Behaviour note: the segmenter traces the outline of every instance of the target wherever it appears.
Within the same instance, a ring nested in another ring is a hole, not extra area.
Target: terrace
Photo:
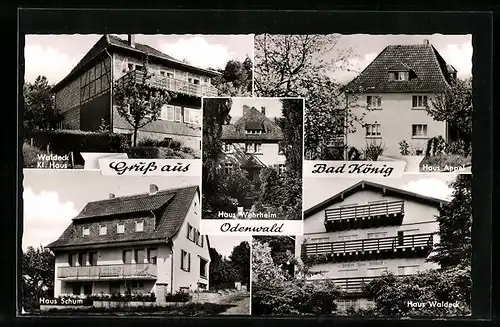
[[[433,243],[433,233],[425,233],[427,234],[400,235],[393,237],[375,238],[356,240],[330,242],[312,243],[303,245],[303,251],[306,256],[313,256],[326,255],[331,261],[342,261],[389,258],[396,257],[425,257],[432,251]]]
[[[146,78],[146,82],[150,87],[175,92],[185,94],[189,96],[201,97],[204,96],[217,96],[218,94],[217,89],[212,86],[196,84],[184,80],[176,79],[171,77],[152,74],[151,76]],[[131,70],[119,79],[120,80],[126,83],[131,82],[141,83],[144,78],[144,72],[139,70]]]
[[[368,228],[393,225],[401,225],[404,214],[404,201],[399,200],[397,201],[391,201],[367,204],[365,205],[357,205],[327,209],[325,211],[325,227],[327,231],[335,231],[360,228]]]
[[[67,280],[102,280],[125,279],[156,279],[157,275],[157,267],[155,264],[147,263],[138,263],[134,264],[124,264],[106,265],[86,266],[64,267],[57,267],[57,278]]]

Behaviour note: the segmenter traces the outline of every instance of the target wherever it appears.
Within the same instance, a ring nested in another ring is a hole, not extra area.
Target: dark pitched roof
[[[53,249],[74,246],[92,245],[101,244],[122,242],[141,241],[149,241],[158,240],[167,241],[173,238],[177,234],[181,227],[187,214],[193,199],[199,191],[198,185],[188,187],[160,191],[154,195],[144,194],[116,198],[92,202],[86,205],[77,217],[72,222],[58,239],[46,247]],[[149,232],[116,234],[87,238],[78,233],[76,227],[89,221],[119,219],[119,215],[127,213],[135,213],[134,218],[147,217],[151,211],[155,212],[157,220],[155,228]],[[123,205],[125,209],[118,208]]]
[[[240,166],[243,168],[265,168],[266,166],[264,163],[255,156],[253,155],[248,155],[248,157],[246,161]]]
[[[64,78],[53,87],[52,91],[55,92],[63,87],[76,77],[81,70],[82,70],[96,58],[104,54],[107,49],[109,53],[114,52],[121,52],[126,51],[134,53],[141,57],[146,54],[151,57],[165,61],[170,63],[174,63],[179,66],[195,70],[201,73],[211,76],[218,76],[220,73],[187,64],[152,47],[144,44],[136,43],[134,48],[128,42],[114,35],[104,34],[77,64],[65,78]]]
[[[402,92],[427,92],[431,93],[445,91],[449,84],[450,79],[447,66],[448,65],[434,47],[429,44],[420,44],[416,45],[391,45],[386,47],[359,75],[346,86],[346,91],[350,92],[377,93]],[[389,71],[397,69],[401,67],[402,71],[406,71],[410,70],[412,73],[409,81],[397,81],[389,80]]]
[[[392,194],[404,198],[408,198],[412,200],[426,203],[438,206],[449,201],[427,196],[397,188],[369,181],[363,180],[329,198],[314,206],[304,211],[304,218],[307,218],[316,213],[336,203],[341,202],[347,197],[359,191],[368,189],[383,192],[383,194],[388,195]]]
[[[221,140],[230,140],[234,141],[251,140],[261,140],[278,141],[283,139],[283,133],[278,125],[254,107],[252,107],[245,111],[242,117],[232,124],[224,125],[222,127],[222,133]],[[262,134],[246,134],[246,129],[263,129]]]

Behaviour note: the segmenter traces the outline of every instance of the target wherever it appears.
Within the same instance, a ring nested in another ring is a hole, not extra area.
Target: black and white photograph
[[[29,35],[25,37],[23,103],[22,107],[24,132],[23,153],[24,168],[67,169],[75,168],[96,169],[96,157],[108,157],[154,159],[199,159],[201,155],[201,98],[208,96],[251,96],[253,75],[253,35],[145,35],[139,34],[117,35],[113,34],[95,35]]]
[[[252,244],[252,315],[318,315],[392,317],[462,317],[471,315],[471,268],[472,246],[471,239],[472,213],[471,174],[432,174],[408,173],[397,179],[380,179],[338,178],[334,184],[329,179],[304,178],[304,235],[293,237],[254,237]]]
[[[83,170],[48,170],[33,169],[24,171],[22,242],[20,306],[24,315],[68,315],[77,314],[110,315],[200,316],[223,315],[250,315],[250,238],[243,236],[207,236],[200,231],[200,197],[199,178],[118,177],[103,176],[99,171]]]
[[[447,172],[462,173],[471,171],[471,149],[473,108],[472,97],[472,35],[371,35],[365,34],[343,35],[339,34],[323,35],[273,35],[263,34],[255,36],[255,96],[267,97],[300,96],[305,98],[304,139],[304,160],[395,161],[406,161],[406,172]]]
[[[281,220],[293,220],[297,221],[302,219],[302,163],[303,133],[302,128],[304,100],[299,98],[204,98],[203,103],[202,195],[203,219]]]

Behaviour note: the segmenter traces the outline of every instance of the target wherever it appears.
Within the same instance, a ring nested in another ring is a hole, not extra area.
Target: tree
[[[218,253],[216,249],[212,248],[209,249],[211,260],[209,267],[209,277],[210,287],[216,289],[221,288],[225,288],[234,287],[234,283],[238,278],[238,273],[239,273],[231,262],[224,258]]]
[[[286,272],[288,273],[287,277],[293,277],[294,273],[294,266],[295,242],[293,237],[287,236],[256,236],[255,239],[264,244],[267,244],[270,248],[271,252],[271,256],[275,265],[282,268]]]
[[[343,134],[347,130],[355,130],[362,118],[351,114],[349,109],[357,102],[354,96],[347,97],[343,91],[342,86],[331,79],[327,74],[336,70],[351,71],[357,70],[348,61],[351,53],[350,49],[342,50],[336,47],[341,35],[273,35],[263,34],[255,37],[255,47],[254,90],[257,96],[270,97],[305,97],[305,108],[304,134],[305,155],[307,160],[330,159],[340,159],[328,155],[326,145],[331,141],[335,134]],[[328,57],[334,57],[327,61]]]
[[[250,246],[248,242],[244,241],[238,245],[234,247],[232,252],[229,257],[232,265],[237,270],[242,283],[248,285],[249,285],[250,281]]]
[[[236,60],[231,60],[227,62],[225,68],[218,71],[222,73],[219,77],[214,78],[212,82],[218,90],[218,96],[250,96],[252,91],[252,62],[248,55],[242,63]]]
[[[32,129],[46,129],[55,128],[57,124],[61,120],[61,116],[56,111],[54,97],[51,93],[51,89],[52,87],[45,76],[38,76],[33,83],[25,83],[23,87],[24,109],[24,116],[23,123],[25,128]]]
[[[22,280],[23,300],[25,307],[36,304],[39,298],[53,291],[54,285],[54,277],[55,257],[51,251],[42,247],[36,248],[29,246],[22,256]]]
[[[458,174],[456,179],[449,185],[454,189],[451,202],[444,204],[439,210],[439,214],[436,218],[439,224],[439,241],[434,250],[435,254],[429,258],[430,261],[437,262],[441,268],[445,269],[456,266],[470,266],[472,254],[471,234],[472,222],[472,200],[471,185],[472,179],[471,175],[465,174]]]
[[[444,94],[438,95],[435,99],[431,101],[432,105],[427,107],[427,112],[436,120],[449,122],[456,126],[465,142],[470,142],[472,137],[472,122],[473,108],[472,85],[472,77],[464,80],[457,79],[452,81],[449,87]]]
[[[153,75],[149,72],[147,55],[144,60],[143,69],[134,71],[128,76],[114,82],[113,96],[118,112],[133,129],[133,146],[136,146],[138,130],[159,118],[162,107],[175,96],[166,90],[155,89],[151,87],[149,82]]]

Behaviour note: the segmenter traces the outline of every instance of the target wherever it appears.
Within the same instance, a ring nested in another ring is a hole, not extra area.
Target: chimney
[[[135,35],[133,34],[129,34],[128,37],[128,43],[130,46],[135,48]]]
[[[429,44],[429,40],[428,39],[424,39],[423,42],[423,44],[428,45]]]
[[[109,199],[114,199],[115,198],[115,194],[113,193],[109,193]]]
[[[266,107],[265,106],[261,106],[261,112],[265,117],[266,113]]]
[[[243,115],[245,115],[250,109],[250,107],[246,105],[243,105]]]
[[[156,194],[158,191],[158,186],[154,184],[150,184],[150,189],[149,194],[152,195]]]

